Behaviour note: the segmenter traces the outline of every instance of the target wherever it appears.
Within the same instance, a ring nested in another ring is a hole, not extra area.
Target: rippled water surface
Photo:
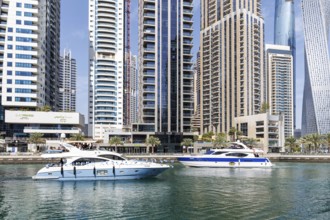
[[[0,219],[330,219],[330,164],[282,163],[277,163],[273,169],[228,169],[186,168],[178,165],[155,178],[143,180],[117,181],[91,181],[69,182],[45,181],[34,181],[30,178],[43,166],[37,165],[0,165]]]

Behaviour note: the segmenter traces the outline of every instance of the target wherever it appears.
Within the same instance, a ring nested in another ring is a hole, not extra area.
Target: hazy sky
[[[85,120],[87,124],[88,86],[88,0],[62,0],[61,11],[61,53],[63,53],[63,49],[66,48],[72,50],[72,57],[76,59],[77,63],[77,111],[85,115]],[[295,4],[296,12],[296,49],[297,59],[296,82],[296,112],[297,128],[301,128],[301,112],[303,91],[304,75],[304,58],[303,37],[303,33],[301,13],[301,0],[296,0]],[[265,44],[273,44],[273,36],[274,16],[275,8],[274,4],[275,0],[262,0],[263,15],[265,20]],[[132,5],[131,14],[131,46],[133,54],[137,55],[138,49],[138,0],[131,0]],[[200,0],[194,0],[194,43],[193,54],[195,55],[199,46],[199,21],[200,17],[199,6]]]

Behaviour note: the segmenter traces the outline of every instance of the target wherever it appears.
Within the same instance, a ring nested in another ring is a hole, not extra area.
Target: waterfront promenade
[[[264,155],[264,156],[269,158],[273,162],[316,162],[314,163],[321,162],[330,163],[330,154],[277,154],[273,153]],[[57,162],[57,161],[50,159],[41,158],[40,154],[26,153],[5,153],[0,155],[0,164],[43,164],[53,162]],[[177,161],[177,157],[184,155],[189,155],[185,154],[175,153],[177,154],[124,154],[124,156],[130,159],[145,160],[150,160],[174,162]]]

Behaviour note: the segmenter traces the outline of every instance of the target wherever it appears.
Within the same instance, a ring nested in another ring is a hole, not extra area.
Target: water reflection
[[[329,219],[330,209],[330,195],[327,191],[330,187],[330,170],[328,164],[314,164],[280,163],[272,169],[222,169],[188,168],[178,166],[165,172],[156,178],[144,180],[110,181],[80,181],[76,182],[40,181],[34,181],[30,178],[39,170],[40,166],[32,165],[12,166],[6,165],[0,167],[0,219],[131,219],[282,219]]]

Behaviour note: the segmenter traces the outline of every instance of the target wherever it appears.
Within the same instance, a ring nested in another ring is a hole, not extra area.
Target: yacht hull
[[[186,166],[193,167],[201,167],[230,168],[245,168],[264,167],[270,167],[273,165],[272,164],[268,158],[227,158],[205,157],[192,157],[186,156],[188,157],[180,157],[178,158],[179,162]]]
[[[46,167],[40,170],[32,179],[37,180],[53,180],[66,181],[89,180],[120,180],[139,179],[151,177],[158,175],[170,167],[167,165],[161,165],[158,167],[96,167],[92,167],[89,169],[85,167],[63,167],[63,171],[60,167]]]

